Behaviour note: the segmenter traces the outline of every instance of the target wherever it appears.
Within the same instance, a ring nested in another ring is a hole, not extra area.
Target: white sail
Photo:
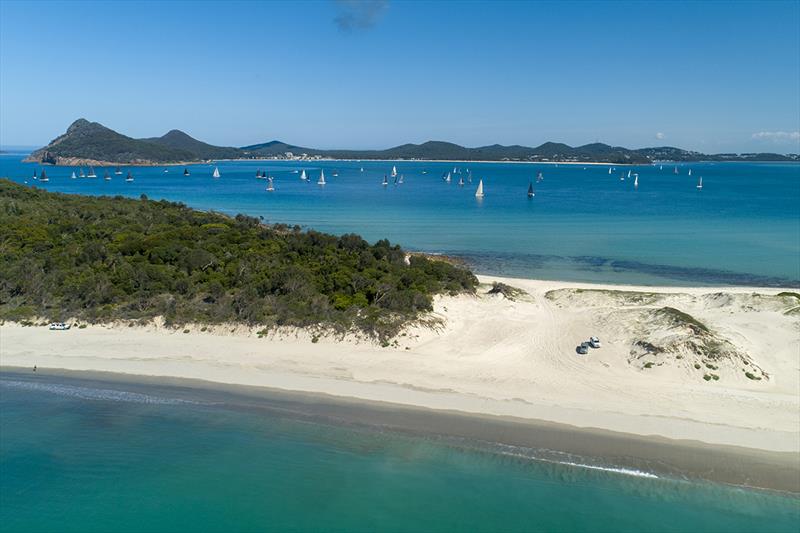
[[[660,166],[659,170],[663,170],[663,165],[660,165]]]
[[[74,171],[73,171],[71,175],[71,179],[76,179],[76,175]]]
[[[397,182],[399,184],[403,184],[404,182],[403,176],[404,175],[400,174],[399,179]]]
[[[215,167],[215,168],[212,175],[213,178],[220,178],[220,173],[218,167]]]
[[[459,186],[464,186],[464,181],[463,177],[460,177],[458,183]]]
[[[612,173],[612,169],[613,168],[609,167],[608,172],[609,175],[613,174]]]
[[[273,179],[270,175],[268,178],[268,187],[265,189],[268,191],[274,191]]]
[[[325,185],[326,183],[325,179],[324,170],[321,170],[320,172],[320,176],[318,181],[317,184],[321,185]]]
[[[635,175],[634,187],[637,188],[638,188],[638,174]]]
[[[392,178],[397,176],[397,171],[396,166],[393,166],[391,173]]]
[[[627,176],[627,178],[630,178],[631,176],[631,170],[629,170]]]
[[[484,191],[482,178],[479,182],[477,189],[475,194],[476,198],[483,198],[484,196]]]
[[[698,189],[702,189],[703,187],[702,175],[699,179],[698,185],[695,187]]]
[[[693,170],[689,169],[688,174],[688,176],[691,176],[692,175],[692,171]]]
[[[306,174],[305,170],[302,170],[301,177],[300,175],[301,180],[306,180],[308,179]]]
[[[94,171],[93,167],[90,167],[90,171],[87,177],[92,178],[96,178],[97,176]]]
[[[451,182],[451,173],[448,172],[448,173],[445,179],[446,182],[449,183]]]

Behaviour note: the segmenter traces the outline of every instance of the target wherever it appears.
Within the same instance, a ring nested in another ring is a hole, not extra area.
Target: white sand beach
[[[781,452],[800,452],[800,300],[777,289],[733,288],[648,288],[500,278],[480,276],[481,283],[503,282],[525,292],[512,300],[500,294],[487,294],[488,285],[482,285],[478,296],[437,297],[433,316],[442,320],[439,329],[415,325],[386,348],[361,339],[324,336],[314,343],[308,331],[274,332],[260,339],[255,328],[217,326],[202,332],[200,326],[172,329],[156,323],[146,326],[106,325],[59,331],[10,323],[0,326],[0,366],[103,371],[152,376],[184,377],[223,383],[269,387],[464,412],[544,420],[580,427]],[[602,347],[580,356],[574,348],[593,334],[601,338]]]

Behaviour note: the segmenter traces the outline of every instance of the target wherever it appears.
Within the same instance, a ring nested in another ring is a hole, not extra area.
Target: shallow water
[[[184,530],[223,531],[301,530],[552,531],[795,531],[800,519],[800,499],[794,496],[751,490],[711,483],[672,479],[616,465],[582,467],[580,457],[559,462],[538,460],[519,448],[449,440],[432,435],[412,436],[372,427],[335,424],[298,416],[265,402],[262,408],[246,407],[197,390],[5,373],[0,376],[0,531],[161,531]]]
[[[261,216],[267,221],[294,224],[339,234],[353,231],[372,241],[387,238],[410,249],[463,256],[478,273],[524,277],[633,284],[800,286],[800,163],[698,163],[678,165],[679,174],[674,174],[675,165],[631,167],[639,176],[639,189],[634,189],[631,178],[621,182],[622,167],[609,174],[607,166],[552,165],[501,163],[362,162],[218,162],[222,178],[212,180],[213,165],[190,165],[191,176],[182,176],[183,167],[133,169],[136,181],[127,184],[120,175],[107,182],[102,179],[103,169],[95,169],[102,178],[70,180],[71,167],[45,167],[51,182],[42,184],[31,179],[34,169],[41,173],[41,166],[21,163],[21,155],[4,155],[0,157],[0,175],[55,191],[171,199],[199,208]],[[380,185],[394,163],[405,178],[403,185]],[[259,168],[274,176],[276,192],[266,192],[266,181],[254,179]],[[544,176],[533,199],[526,198],[528,183],[541,170]],[[473,196],[479,177],[484,179],[486,195],[481,201]],[[461,170],[448,185],[440,176],[456,167]],[[323,167],[328,183],[323,188],[314,183]],[[467,168],[473,172],[473,182],[459,188],[458,178],[468,179]],[[303,183],[293,171],[305,169],[311,179]],[[698,177],[703,176],[703,191],[695,189]]]

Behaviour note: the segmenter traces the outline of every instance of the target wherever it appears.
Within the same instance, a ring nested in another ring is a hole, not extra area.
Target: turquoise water
[[[621,168],[609,175],[607,166],[545,165],[528,164],[396,162],[405,184],[381,186],[382,177],[391,170],[392,162],[270,162],[220,162],[221,179],[211,179],[212,165],[191,165],[192,176],[184,177],[180,166],[165,174],[162,168],[134,168],[135,182],[126,184],[120,175],[109,182],[100,179],[69,179],[72,167],[46,167],[51,182],[39,185],[55,191],[164,198],[184,202],[193,207],[261,216],[268,221],[300,225],[334,233],[356,232],[373,241],[384,237],[411,249],[464,256],[478,273],[585,281],[666,285],[695,284],[800,285],[800,165],[795,163],[698,163],[678,165],[679,175],[673,173],[674,165],[631,167],[639,176],[640,187],[634,191],[632,179],[620,180]],[[0,175],[34,185],[31,175],[38,165],[22,164],[20,155],[0,155]],[[441,174],[456,167],[473,170],[473,183],[458,187],[458,174],[449,185],[442,181]],[[274,175],[276,192],[265,192],[266,182],[254,178],[258,168]],[[530,200],[525,197],[529,180],[542,170],[545,180],[536,185],[536,196]],[[482,201],[473,197],[478,178],[484,178],[486,196]],[[322,167],[329,183],[323,188],[314,184]],[[301,182],[294,170],[307,169],[311,183]],[[704,190],[695,188],[699,176],[703,176]]]
[[[471,449],[440,438],[404,435],[366,426],[336,425],[292,414],[278,405],[243,403],[195,390],[3,373],[0,384],[0,531],[265,531],[357,531],[368,530],[395,531],[796,531],[800,518],[800,500],[795,497],[702,482],[636,476],[537,461],[488,449]]]

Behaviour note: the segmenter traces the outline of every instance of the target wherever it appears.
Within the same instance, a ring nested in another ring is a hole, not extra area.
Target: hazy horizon
[[[135,138],[158,136],[174,128],[213,145],[242,146],[275,140],[316,148],[379,149],[437,139],[471,147],[495,144],[537,146],[549,140],[575,146],[596,142],[633,148],[667,145],[700,152],[799,152],[800,144],[800,4],[796,2],[527,3],[521,2],[465,3],[378,2],[320,1],[297,3],[200,3],[187,10],[185,3],[37,2],[2,1],[0,14],[0,144],[43,147],[80,116]]]

